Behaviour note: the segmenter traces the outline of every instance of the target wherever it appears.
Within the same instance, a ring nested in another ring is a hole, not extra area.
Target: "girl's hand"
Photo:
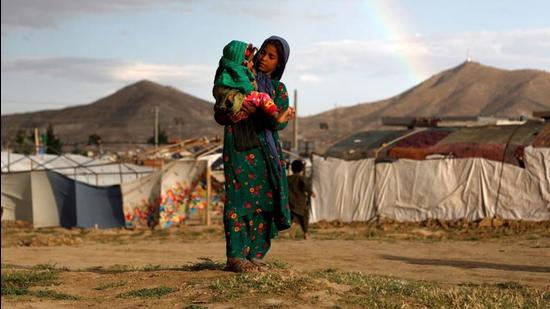
[[[295,111],[293,107],[289,107],[280,115],[277,118],[277,122],[282,123],[286,122],[295,118]]]

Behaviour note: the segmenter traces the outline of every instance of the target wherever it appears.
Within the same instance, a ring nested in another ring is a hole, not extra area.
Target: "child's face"
[[[254,56],[256,51],[258,49],[251,44],[250,43],[245,51],[245,55],[244,56],[245,60],[243,64],[247,66],[250,69],[252,69],[254,64],[253,61]]]

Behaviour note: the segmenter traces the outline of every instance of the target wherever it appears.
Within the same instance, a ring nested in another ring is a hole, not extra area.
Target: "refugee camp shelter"
[[[313,190],[317,196],[312,201],[311,221],[316,222],[322,220],[368,221],[380,216],[402,221],[420,221],[428,218],[450,220],[462,219],[474,220],[496,216],[507,219],[540,221],[550,219],[550,145],[547,138],[549,123],[529,122],[504,126],[493,126],[454,128],[417,128],[390,141],[361,149],[362,157],[350,157],[343,148],[338,156],[334,151],[322,156],[313,156]]]
[[[91,227],[108,228],[125,226],[121,205],[122,196],[118,185],[108,186],[93,186],[73,179],[53,171],[32,171],[30,172],[20,172],[8,174],[2,174],[2,207],[4,212],[1,220],[20,220],[30,222],[36,227],[49,227],[60,226],[68,228],[75,227],[89,228]]]
[[[126,163],[117,163],[109,161],[105,159],[94,159],[84,156],[71,154],[57,155],[46,154],[42,155],[26,155],[13,153],[6,151],[1,151],[1,169],[2,173],[10,173],[28,171],[36,171],[51,170],[76,180],[93,185],[103,186],[106,185],[113,185],[139,178],[152,172],[154,168]]]

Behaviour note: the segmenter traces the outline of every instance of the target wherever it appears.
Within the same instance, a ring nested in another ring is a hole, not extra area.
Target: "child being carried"
[[[223,50],[223,55],[220,60],[214,81],[214,85],[213,94],[216,99],[215,110],[224,114],[234,123],[249,117],[248,111],[251,107],[258,108],[266,114],[274,119],[279,123],[284,122],[283,112],[279,110],[277,106],[267,93],[257,91],[257,87],[253,60],[254,55],[257,50],[252,44],[234,40],[225,46]]]

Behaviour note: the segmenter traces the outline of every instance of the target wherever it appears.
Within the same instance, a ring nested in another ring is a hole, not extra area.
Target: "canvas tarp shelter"
[[[143,227],[159,224],[162,229],[184,222],[191,213],[206,206],[205,192],[199,182],[205,177],[208,160],[185,160],[183,161],[174,161],[166,165],[159,171],[137,180],[122,184],[123,208],[127,227]]]
[[[120,186],[112,186],[98,187],[76,181],[58,173],[50,171],[33,171],[8,174],[2,174],[2,206],[5,212],[2,220],[19,220],[31,222],[35,228],[61,226],[68,228],[73,227],[80,227],[87,228],[91,227],[108,228],[125,226],[122,214]]]
[[[3,211],[2,220],[21,220],[33,223],[34,227],[44,227],[59,226],[59,215],[57,206],[51,184],[46,171],[34,171],[32,172],[27,172],[1,175],[1,200]]]
[[[73,227],[90,228],[94,227],[103,228],[107,228],[124,227],[124,222],[122,207],[122,197],[119,185],[107,186],[93,186],[82,182],[76,181],[58,173],[47,171],[58,208],[60,225],[67,228]]]
[[[316,222],[321,220],[368,221],[379,215],[400,221],[421,221],[428,218],[451,220],[463,218],[474,220],[497,215],[505,219],[516,219],[537,221],[550,220],[550,149],[527,147],[525,151],[525,168],[495,161],[477,158],[430,160],[419,161],[411,160],[400,160],[390,163],[374,163],[374,159],[367,159],[352,161],[314,156],[313,165],[313,190],[317,196],[312,199],[312,208],[311,221]]]
[[[104,159],[94,159],[87,157],[73,154],[55,155],[48,154],[40,155],[27,155],[12,153],[5,151],[1,151],[1,165],[2,173],[8,173],[41,170],[49,170],[57,172],[79,181],[93,185],[102,186],[113,185],[128,181],[132,181],[150,173],[154,170],[150,167],[142,166],[126,163],[114,163]]]
[[[347,160],[355,160],[370,157],[374,157],[375,151],[384,145],[384,144],[392,141],[411,132],[410,130],[395,130],[393,131],[367,131],[358,133],[344,139],[327,149],[326,156],[344,159]]]

